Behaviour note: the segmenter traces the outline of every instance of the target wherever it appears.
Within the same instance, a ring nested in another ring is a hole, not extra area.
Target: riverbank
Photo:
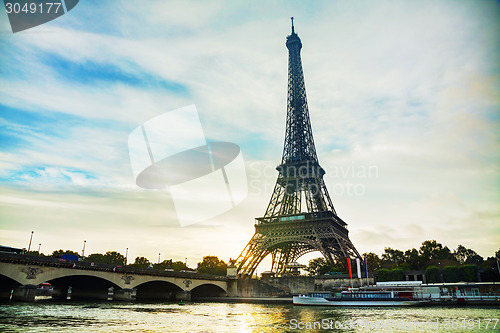
[[[192,301],[199,302],[211,302],[232,303],[240,303],[263,304],[292,304],[293,302],[292,297],[204,297],[202,298],[197,298]]]
[[[193,299],[194,302],[206,302],[229,303],[239,303],[262,304],[293,304],[293,300],[292,297],[205,297]],[[475,306],[480,306],[496,308],[500,308],[500,298],[496,299],[469,299],[445,298],[443,299],[433,299],[424,305],[427,306],[437,306],[441,307],[446,306],[454,307],[458,306],[462,307]]]

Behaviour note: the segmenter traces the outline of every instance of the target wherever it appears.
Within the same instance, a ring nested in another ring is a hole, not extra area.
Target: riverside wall
[[[297,277],[289,276],[283,277],[264,277],[259,279],[245,278],[237,280],[237,286],[235,294],[239,297],[277,297],[298,294],[303,294],[315,291],[331,291],[332,289],[351,286],[355,287],[359,287],[366,284],[366,279],[358,280],[359,279],[340,278],[326,277],[322,276],[318,277],[302,276]],[[369,278],[369,283],[374,284],[373,278]]]

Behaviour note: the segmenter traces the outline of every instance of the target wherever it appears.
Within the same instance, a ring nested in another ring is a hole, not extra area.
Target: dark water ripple
[[[397,326],[390,329],[370,329],[361,327],[353,328],[347,325],[341,329],[328,330],[324,329],[299,330],[292,327],[292,321],[308,323],[334,322],[340,324],[347,324],[362,321],[379,323],[392,323],[399,325],[410,322],[417,322],[421,323],[440,322],[439,332],[500,332],[500,323],[494,328],[492,324],[486,329],[485,324],[488,319],[500,319],[500,308],[442,308],[436,307],[428,308],[365,308],[297,307],[290,305],[241,304],[217,303],[187,303],[182,306],[172,303],[65,302],[45,300],[32,303],[8,303],[0,304],[0,332],[156,332],[240,332],[244,333],[267,332],[381,332],[389,331],[398,332],[428,332],[433,330],[411,329],[398,330]],[[444,329],[445,320],[475,320],[475,327],[456,327],[452,330]],[[476,326],[478,322],[484,325],[480,328]]]

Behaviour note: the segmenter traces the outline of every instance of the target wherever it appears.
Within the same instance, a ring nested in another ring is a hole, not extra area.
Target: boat
[[[329,292],[313,292],[306,295],[293,296],[293,305],[299,305],[322,306],[354,306],[369,307],[392,306],[413,306],[428,303],[428,300],[418,299],[413,298],[411,293],[405,292],[400,294],[398,291],[386,291],[380,290],[376,291],[358,290],[351,290],[333,294]]]
[[[53,287],[50,283],[46,282],[45,282],[38,284],[36,291],[36,296],[52,296],[53,288]]]

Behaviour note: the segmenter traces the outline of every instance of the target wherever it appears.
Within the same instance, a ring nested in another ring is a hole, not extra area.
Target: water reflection
[[[61,301],[44,300],[33,303],[8,303],[0,304],[0,332],[72,332],[76,331],[95,332],[246,332],[300,332],[290,323],[311,323],[315,328],[306,332],[373,332],[373,329],[344,326],[325,331],[324,323],[346,324],[359,321],[404,323],[409,321],[420,322],[436,321],[442,323],[447,319],[462,318],[481,320],[499,318],[498,308],[344,308],[318,307],[295,307],[291,305],[277,305],[229,303],[186,303],[182,305],[175,303],[136,303]],[[458,328],[453,332],[471,332],[470,328]],[[481,328],[481,332],[495,331],[492,324],[488,329]],[[418,330],[406,329],[405,332],[422,331]]]

